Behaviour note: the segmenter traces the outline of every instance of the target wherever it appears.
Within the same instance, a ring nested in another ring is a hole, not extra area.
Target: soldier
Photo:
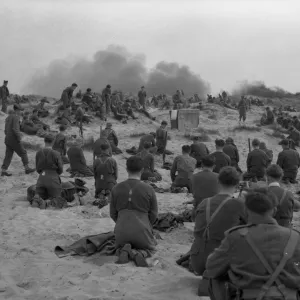
[[[143,87],[142,85],[140,92],[139,90],[138,95],[139,103],[144,110],[146,110],[146,108],[145,104],[147,95],[145,89],[144,85]]]
[[[235,199],[233,196],[239,183],[239,175],[235,168],[231,167],[224,167],[218,175],[218,179],[220,186],[219,193],[212,197],[204,199],[197,207],[196,212],[194,234],[194,241],[191,247],[190,254],[190,264],[193,271],[201,276],[205,270],[206,261],[208,256],[212,253],[214,249],[218,247],[224,237],[225,231],[235,226],[246,223],[246,219],[243,202],[239,199]],[[205,285],[205,281],[203,281],[199,284]]]
[[[283,176],[283,171],[279,165],[273,164],[268,167],[266,171],[268,187],[269,191],[275,195],[277,199],[277,209],[276,213],[274,217],[280,226],[291,227],[291,223],[293,218],[293,211],[300,209],[300,203],[296,200],[295,200],[293,195],[290,191],[286,190],[280,186],[280,182]]]
[[[295,127],[291,126],[289,129],[290,134],[288,134],[290,135],[286,138],[289,139],[293,140],[295,145],[298,146],[300,146],[300,133]]]
[[[87,92],[83,95],[82,102],[83,103],[84,103],[88,106],[92,108],[93,108],[93,96],[91,88],[89,88],[85,91]]]
[[[111,108],[111,85],[107,85],[105,89],[103,89],[102,94],[102,100],[104,101],[106,108],[106,113],[107,115],[110,114]]]
[[[300,166],[300,158],[299,154],[296,150],[290,149],[289,144],[289,140],[285,139],[280,142],[280,144],[282,147],[283,151],[282,151],[278,154],[277,165],[278,165],[282,168],[284,173],[282,181],[286,184],[290,183],[295,184],[299,182],[296,179],[298,171],[298,169]]]
[[[65,129],[66,131],[66,126],[62,125],[59,126],[59,130],[60,132],[55,137],[52,149],[58,152],[61,156],[62,160],[64,164],[68,164],[69,162],[68,158],[66,157],[67,151],[67,140],[65,134],[64,136]]]
[[[71,102],[73,95],[74,90],[76,89],[78,85],[75,83],[74,82],[71,86],[64,89],[61,96],[61,100],[63,103],[63,109],[65,110],[71,106]]]
[[[164,153],[166,149],[167,141],[167,132],[166,128],[167,126],[167,122],[162,120],[160,128],[157,129],[156,134],[156,139],[157,153],[161,154],[165,154]]]
[[[101,133],[101,135],[104,139],[105,137],[109,142],[113,153],[118,154],[122,153],[122,152],[118,147],[118,138],[115,132],[112,128],[112,123],[108,123],[107,122],[106,127]]]
[[[248,154],[247,159],[247,171],[244,175],[244,180],[253,180],[251,181],[255,182],[258,180],[264,180],[265,176],[265,172],[268,165],[269,159],[269,158],[265,152],[259,149],[260,141],[257,139],[253,139],[252,144],[253,150]]]
[[[39,176],[36,186],[36,192],[43,200],[55,198],[61,196],[61,192],[62,192],[60,175],[63,173],[63,163],[60,154],[56,151],[52,149],[54,139],[51,135],[44,137],[45,147],[36,153],[36,169]]]
[[[156,135],[155,132],[151,132],[150,134],[144,135],[140,138],[140,144],[139,142],[138,152],[142,151],[144,148],[145,141],[146,142],[150,143],[149,153],[156,153],[157,149],[155,139]]]
[[[117,183],[118,175],[118,168],[117,163],[114,158],[111,157],[109,151],[109,144],[101,144],[101,152],[98,156],[97,154],[97,158],[94,162],[93,166],[95,182],[95,198],[99,198],[100,194],[104,194],[106,198],[109,196],[112,189]]]
[[[122,105],[122,109],[125,113],[126,111],[127,116],[132,118],[133,119],[139,119],[134,115],[133,111],[132,107],[131,109],[130,99],[126,99],[125,103]]]
[[[215,142],[216,147],[216,151],[210,155],[212,156],[215,162],[214,172],[219,173],[222,168],[231,165],[231,160],[229,156],[223,152],[223,147],[224,149],[225,144],[224,140],[220,139],[216,139]]]
[[[274,115],[272,111],[271,111],[269,107],[266,107],[266,113],[265,118],[261,120],[261,125],[266,125],[273,124],[274,122]]]
[[[246,118],[247,105],[245,99],[245,98],[246,97],[242,96],[240,102],[238,103],[239,115],[239,123],[240,123],[242,119],[243,121],[244,122],[245,122]]]
[[[0,98],[2,101],[2,112],[6,113],[7,111],[8,100],[7,99],[9,96],[10,95],[9,92],[8,87],[7,89],[8,81],[6,80],[5,79],[3,85],[0,89]]]
[[[93,156],[95,161],[95,157],[101,156],[102,154],[102,145],[104,144],[108,145],[108,150],[104,153],[108,152],[109,155],[112,156],[112,150],[109,142],[106,137],[101,136],[101,134],[100,133],[100,138],[95,141],[93,147]]]
[[[38,109],[35,108],[33,111],[32,116],[31,114],[30,120],[36,125],[40,125],[46,132],[46,130],[50,130],[50,126],[44,123],[40,120],[38,116],[38,111],[39,113]]]
[[[223,149],[223,152],[229,156],[231,161],[231,166],[236,168],[238,172],[242,173],[242,171],[239,166],[238,164],[239,162],[239,153],[237,147],[234,142],[234,140],[230,137],[226,139],[225,145]]]
[[[72,146],[69,148],[67,152],[68,158],[70,162],[70,167],[72,176],[81,177],[93,177],[94,175],[92,170],[93,169],[88,166],[87,165],[86,161],[80,142],[74,142]]]
[[[121,104],[119,103],[117,103],[116,106],[112,106],[111,108],[113,113],[116,120],[120,121],[124,124],[127,124],[128,116],[128,115],[123,112],[122,109]]]
[[[267,164],[268,167],[271,163],[273,159],[273,151],[269,149],[267,149],[266,144],[265,142],[260,142],[259,149],[265,152],[267,155],[269,159],[268,163]]]
[[[207,157],[205,156],[209,155],[209,151],[207,147],[204,143],[198,141],[198,137],[194,135],[193,139],[193,143],[191,146],[191,157],[195,158],[197,162],[197,168],[201,168],[201,164],[202,158]]]
[[[196,167],[197,162],[196,159],[190,156],[190,147],[189,145],[186,145],[182,146],[182,155],[177,156],[174,160],[170,172],[172,183],[171,189],[177,187],[181,188],[185,187],[187,188],[189,193],[193,192],[192,191],[192,181],[191,181],[193,173]]]
[[[35,169],[28,167],[28,159],[27,152],[24,147],[21,140],[20,123],[20,118],[19,116],[22,109],[18,104],[14,104],[13,108],[15,108],[13,112],[9,114],[5,121],[5,139],[6,151],[4,160],[2,165],[2,169],[1,176],[11,176],[12,174],[7,171],[12,159],[14,152],[16,152],[19,157],[21,157],[25,170],[26,174],[34,173]]]
[[[38,111],[38,117],[39,117],[43,118],[48,116],[49,115],[49,111],[44,107],[45,103],[49,103],[49,102],[45,97],[41,99],[39,104],[36,107],[36,108]]]
[[[128,263],[129,259],[133,260],[138,267],[147,267],[146,258],[151,255],[156,248],[157,243],[153,234],[153,225],[157,219],[158,211],[156,195],[154,190],[150,185],[140,181],[141,174],[143,169],[143,163],[141,157],[133,156],[126,161],[128,176],[127,180],[116,185],[113,189],[111,194],[110,211],[110,215],[116,224],[114,231],[115,235],[115,246],[120,249],[118,263]]]
[[[296,300],[300,284],[300,273],[298,264],[300,260],[300,241],[299,232],[292,229],[279,226],[273,218],[276,211],[276,198],[270,193],[263,193],[255,191],[246,195],[245,203],[248,219],[248,224],[243,226],[233,227],[226,232],[225,237],[220,246],[214,250],[212,254],[207,258],[205,277],[209,278],[210,282],[209,287],[209,295],[212,300],[223,300],[226,292],[225,285],[233,289],[228,291],[232,294],[232,299],[250,300],[251,299],[291,299]]]

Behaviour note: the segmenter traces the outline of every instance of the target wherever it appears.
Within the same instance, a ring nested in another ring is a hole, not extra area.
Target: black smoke
[[[177,89],[182,89],[188,95],[198,93],[200,97],[204,97],[208,93],[210,89],[209,85],[198,75],[194,73],[186,66],[181,66],[177,63],[159,62],[153,69],[149,70],[146,67],[146,57],[143,55],[134,55],[128,52],[124,47],[116,46],[110,46],[105,50],[100,50],[94,55],[92,60],[82,59],[78,59],[74,61],[64,60],[57,60],[52,62],[46,69],[36,72],[24,89],[24,93],[29,93],[55,97],[59,97],[64,88],[74,82],[78,84],[80,89],[83,91],[90,87],[96,92],[100,92],[107,84],[111,85],[113,90],[116,89],[126,92],[131,92],[136,93],[143,84],[145,86],[149,95],[154,94],[165,93],[171,95],[175,93]]]

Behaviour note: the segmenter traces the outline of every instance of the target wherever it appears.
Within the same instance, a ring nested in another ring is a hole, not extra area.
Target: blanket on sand
[[[100,253],[104,255],[114,255],[117,249],[115,247],[115,237],[114,232],[110,231],[112,232],[102,233],[97,235],[93,235],[84,237],[79,240],[68,246],[56,246],[54,250],[55,254],[60,258],[63,257],[76,255],[85,256],[89,256],[95,253]]]

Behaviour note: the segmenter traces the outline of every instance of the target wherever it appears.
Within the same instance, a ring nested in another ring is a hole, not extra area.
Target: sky
[[[300,8],[300,1],[286,0],[180,0],[130,0],[12,0],[6,1],[0,0],[0,35],[1,39],[0,80],[8,79],[11,92],[15,93],[28,92],[28,83],[37,70],[46,70],[51,62],[60,59],[66,59],[69,63],[79,58],[91,59],[97,51],[106,49],[110,45],[119,45],[126,48],[131,54],[142,54],[146,56],[145,65],[151,70],[159,61],[174,62],[185,65],[210,84],[213,93],[234,88],[239,81],[247,80],[249,81],[262,80],[269,86],[279,86],[291,92],[300,91],[300,58],[300,19],[298,15]],[[58,86],[58,92],[64,87]],[[104,88],[107,82],[103,82]]]

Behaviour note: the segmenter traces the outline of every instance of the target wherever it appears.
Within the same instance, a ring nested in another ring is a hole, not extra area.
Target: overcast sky
[[[240,80],[262,80],[271,86],[280,86],[292,92],[300,91],[300,20],[299,16],[300,1],[284,0],[219,0],[184,0],[178,1],[170,0],[140,0],[136,1],[118,0],[7,0],[0,0],[0,35],[1,39],[0,80],[8,79],[11,92],[19,92],[35,70],[46,66],[53,60],[79,56],[90,57],[97,51],[104,49],[111,44],[124,45],[131,53],[145,53],[147,60],[147,65],[150,69],[158,60],[175,61],[181,64],[185,64],[211,84],[213,93],[223,89],[230,89]]]

